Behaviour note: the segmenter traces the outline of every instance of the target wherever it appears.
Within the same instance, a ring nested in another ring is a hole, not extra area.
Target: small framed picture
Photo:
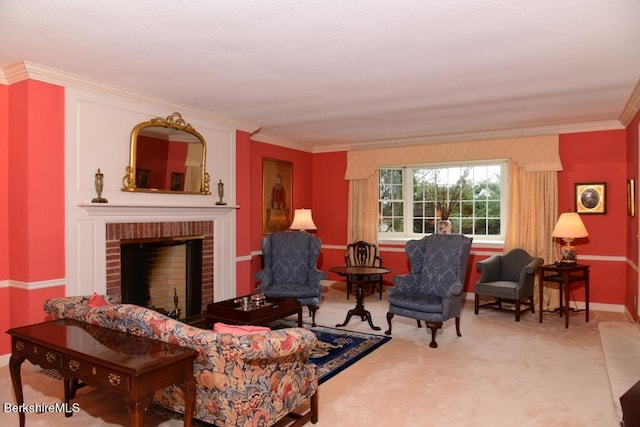
[[[575,200],[576,212],[582,214],[606,214],[606,183],[575,183]]]
[[[627,179],[627,211],[629,216],[634,217],[635,215],[635,179]]]
[[[151,174],[150,170],[141,169],[137,169],[136,172],[136,187],[141,188],[150,188],[151,184]]]
[[[175,172],[171,172],[171,185],[170,187],[171,191],[180,191],[180,192],[184,190],[184,175],[183,173]]]

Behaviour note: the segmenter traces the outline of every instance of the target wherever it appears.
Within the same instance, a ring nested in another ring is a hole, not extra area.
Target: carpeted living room
[[[107,2],[22,0],[0,2],[0,380],[1,425],[70,426],[183,425],[182,410],[196,426],[302,425],[499,426],[615,426],[640,420],[640,334],[640,220],[636,182],[640,179],[640,60],[634,41],[640,40],[640,2],[630,0],[453,1],[391,0],[298,1],[114,0]],[[351,265],[352,248],[360,243],[377,251],[366,267]],[[364,278],[381,286],[367,291],[363,306],[351,284]],[[516,253],[530,258],[526,267],[491,261]],[[60,403],[68,401],[75,414],[65,417]],[[275,240],[303,242],[278,247]]]
[[[563,320],[555,313],[544,313],[544,323],[540,324],[536,314],[524,313],[520,322],[514,322],[511,314],[493,310],[484,310],[474,316],[472,300],[464,302],[461,318],[462,337],[456,337],[453,321],[447,322],[438,334],[439,348],[431,349],[425,328],[418,329],[412,318],[394,318],[392,339],[320,385],[319,392],[320,416],[317,426],[361,425],[432,426],[436,425],[465,426],[489,425],[505,427],[515,425],[540,426],[552,424],[562,426],[618,426],[620,420],[608,375],[599,329],[602,324],[632,326],[621,313],[593,310],[588,324],[581,313],[572,314],[570,329],[565,329]],[[89,387],[78,391],[76,400],[81,410],[68,419],[61,413],[28,413],[28,426],[128,426],[127,412],[119,395]],[[59,402],[63,397],[62,381],[33,368],[23,368],[25,402],[48,404]],[[344,282],[323,281],[324,291],[316,321],[319,326],[334,327],[353,306],[353,298],[347,301]],[[366,296],[365,302],[375,324],[386,330],[387,290],[380,301],[374,294]],[[146,425],[179,426],[183,421],[153,406],[149,411]],[[7,366],[0,368],[0,401],[14,402]],[[372,331],[367,322],[355,317],[343,329],[385,335]],[[18,421],[15,413],[0,413],[2,425],[13,425]]]

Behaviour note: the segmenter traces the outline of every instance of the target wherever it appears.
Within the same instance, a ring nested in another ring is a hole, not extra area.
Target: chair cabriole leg
[[[388,326],[388,330],[386,331],[385,332],[386,335],[391,335],[392,331],[391,321],[394,316],[394,314],[390,312],[388,312],[386,317],[387,317]]]
[[[439,346],[438,345],[435,338],[436,336],[437,330],[441,328],[442,326],[442,322],[425,322],[427,327],[431,330],[431,341],[429,345],[432,348],[436,348]]]

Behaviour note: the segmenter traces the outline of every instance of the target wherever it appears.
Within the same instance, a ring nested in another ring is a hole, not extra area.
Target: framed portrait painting
[[[575,198],[576,212],[580,214],[606,214],[606,183],[575,183]]]
[[[170,190],[173,191],[178,191],[180,192],[184,190],[184,173],[176,172],[171,172],[171,181]]]
[[[268,234],[288,229],[292,221],[292,204],[293,172],[293,164],[290,162],[267,158],[263,158],[263,221],[263,233]]]

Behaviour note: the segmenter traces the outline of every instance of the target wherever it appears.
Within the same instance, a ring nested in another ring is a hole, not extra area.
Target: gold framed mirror
[[[182,118],[180,113],[176,112],[165,118],[157,117],[145,122],[140,123],[134,127],[131,133],[130,148],[130,159],[123,181],[122,191],[210,195],[210,177],[206,170],[206,143],[204,137]]]

